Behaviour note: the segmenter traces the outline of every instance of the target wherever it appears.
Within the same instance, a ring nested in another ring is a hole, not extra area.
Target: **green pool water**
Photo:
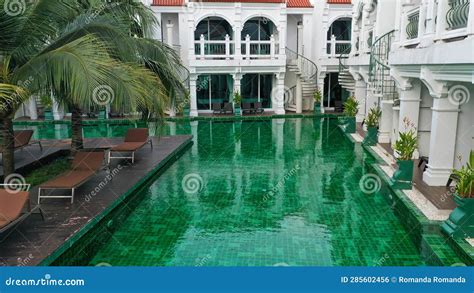
[[[408,234],[393,212],[383,193],[389,192],[383,184],[378,192],[371,194],[364,193],[359,184],[363,176],[372,173],[370,166],[375,160],[358,145],[351,143],[337,127],[337,119],[313,119],[276,119],[264,121],[235,122],[213,122],[209,121],[170,123],[161,131],[167,134],[194,134],[194,145],[144,192],[143,199],[138,206],[113,234],[108,242],[101,244],[98,252],[93,257],[88,265],[137,266],[326,266],[426,265]],[[129,126],[116,126],[111,130],[85,127],[85,137],[122,136]],[[67,127],[56,131],[55,138],[67,138]],[[45,136],[36,128],[38,136]]]

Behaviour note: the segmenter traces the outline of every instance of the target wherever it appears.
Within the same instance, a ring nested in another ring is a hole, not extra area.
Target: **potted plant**
[[[413,124],[406,118],[404,118],[405,129],[410,129],[399,133],[399,139],[395,143],[394,149],[397,157],[397,162],[398,168],[394,174],[392,178],[392,186],[397,189],[412,189],[413,168],[414,166],[413,155],[417,147],[417,140],[416,131]]]
[[[314,100],[314,113],[321,113],[321,105],[322,95],[319,89],[318,89],[314,92],[313,96]]]
[[[344,109],[343,113],[345,114],[345,124],[346,124],[345,128],[345,132],[348,133],[355,133],[356,127],[356,116],[358,112],[358,109],[359,103],[355,98],[354,96],[350,96],[344,104]]]
[[[456,177],[456,185],[453,194],[454,200],[457,205],[457,208],[453,210],[448,219],[442,225],[442,229],[449,235],[456,238],[474,238],[474,217],[472,216],[474,213],[474,153],[471,149],[469,160],[466,165],[461,167],[459,170],[454,170],[453,173]]]
[[[371,108],[368,115],[366,120],[367,132],[363,142],[365,145],[372,146],[376,144],[378,140],[377,136],[378,132],[379,121],[382,113],[380,109],[377,107],[375,108]]]
[[[49,121],[54,120],[52,109],[53,103],[51,97],[47,95],[43,95],[45,96],[41,96],[40,100],[43,107],[44,117],[45,121]]]
[[[234,109],[235,116],[241,116],[240,106],[241,104],[241,96],[239,92],[235,92],[233,97]]]

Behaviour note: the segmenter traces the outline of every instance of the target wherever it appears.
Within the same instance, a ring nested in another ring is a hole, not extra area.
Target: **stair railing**
[[[318,68],[316,64],[312,61],[304,56],[286,47],[286,51],[287,63],[289,63],[294,60],[296,61],[296,65],[297,65],[302,75],[302,76],[305,80],[314,81],[317,86],[318,82],[317,84],[318,72]]]
[[[395,81],[390,77],[389,55],[394,35],[394,30],[389,32],[376,39],[372,46],[370,54],[369,77],[370,88],[374,89],[374,93],[386,99],[395,99],[397,96]]]

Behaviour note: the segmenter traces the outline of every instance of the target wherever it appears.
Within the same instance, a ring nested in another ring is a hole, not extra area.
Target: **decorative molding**
[[[448,83],[446,82],[440,81],[436,79],[435,78],[432,72],[429,68],[425,67],[422,67],[420,73],[420,80],[425,84],[429,91],[431,96],[437,98],[444,98],[448,96]]]
[[[396,84],[397,88],[403,91],[411,90],[413,88],[412,81],[410,77],[403,76],[401,72],[399,70],[392,68],[390,72],[391,75]]]

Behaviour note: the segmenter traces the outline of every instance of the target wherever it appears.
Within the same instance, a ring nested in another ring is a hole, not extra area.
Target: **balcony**
[[[420,14],[419,9],[415,11],[410,13],[408,16],[408,25],[407,23],[406,29],[407,39],[412,40],[418,38],[418,34],[419,18]]]
[[[331,57],[339,57],[339,55],[347,55],[350,53],[351,49],[351,40],[336,40],[336,36],[332,36],[330,41],[328,41],[327,46],[327,54]]]
[[[468,24],[470,0],[449,0],[449,9],[446,14],[447,30],[454,30],[464,28],[466,28]]]

